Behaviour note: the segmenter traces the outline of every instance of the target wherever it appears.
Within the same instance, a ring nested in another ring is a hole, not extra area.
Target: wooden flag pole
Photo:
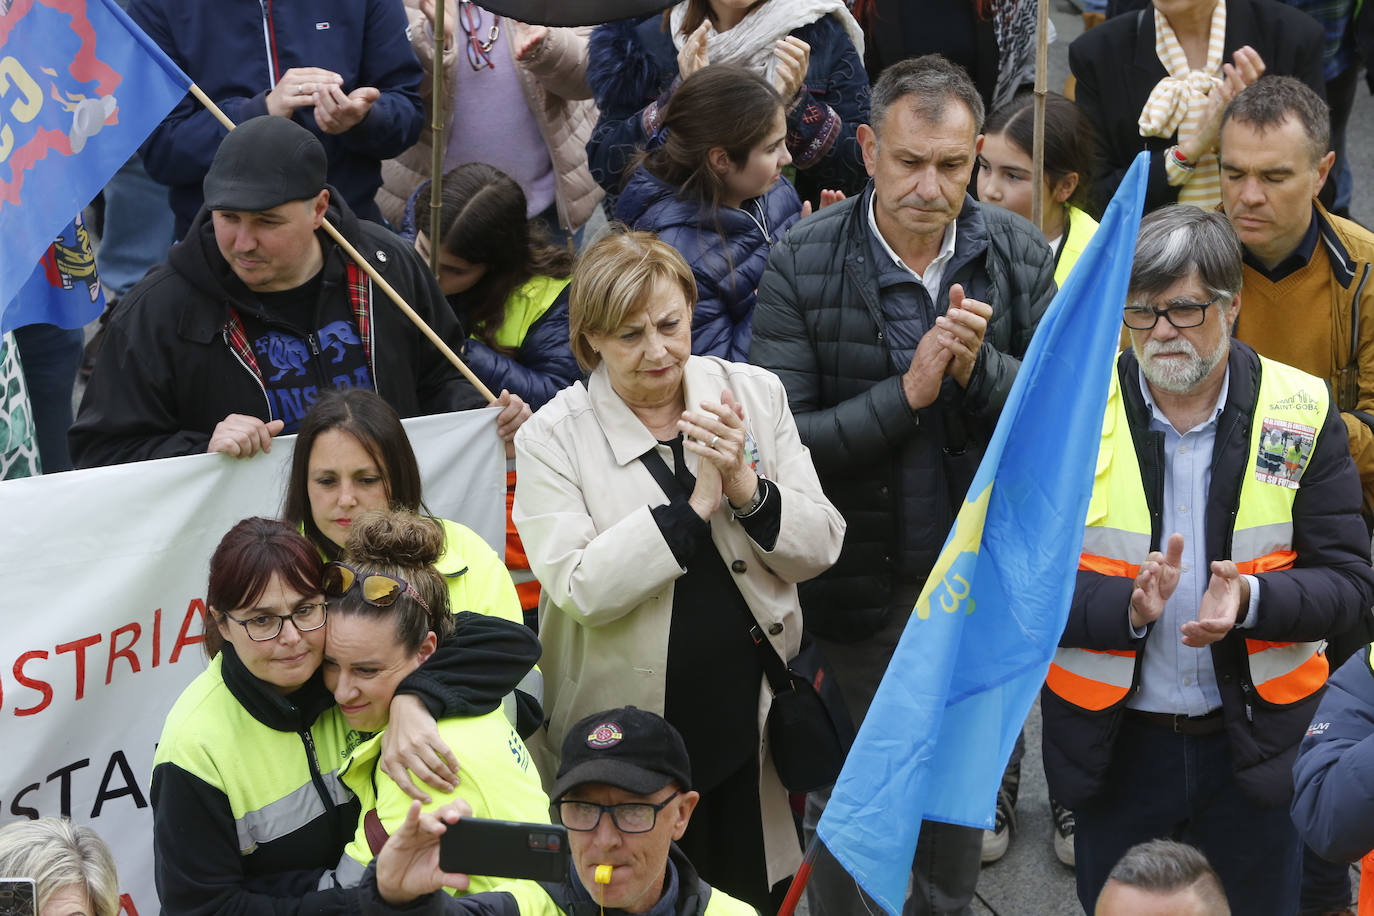
[[[433,78],[431,101],[431,180],[429,210],[430,214],[428,235],[430,267],[437,280],[440,269],[440,229],[442,174],[446,136],[443,129],[444,119],[443,113],[446,99],[443,91],[444,57],[446,46],[444,39],[446,0],[435,0]]]
[[[1039,230],[1043,224],[1044,190],[1044,128],[1047,93],[1047,76],[1049,0],[1037,0],[1037,13],[1034,100],[1034,115],[1032,165],[1032,221]]]
[[[321,225],[324,230],[367,274],[373,281],[490,403],[495,403],[496,397],[490,390],[415,311],[393,287],[388,283],[364,257],[326,218]],[[189,91],[230,131],[236,126],[223,112],[196,84],[192,83]]]

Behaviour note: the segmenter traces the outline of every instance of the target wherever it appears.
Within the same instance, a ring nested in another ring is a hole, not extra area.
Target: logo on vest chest
[[[1290,411],[1315,412],[1321,409],[1321,404],[1304,391],[1300,391],[1292,395],[1270,404],[1268,409],[1279,411]]]
[[[1262,423],[1259,447],[1256,458],[1255,476],[1258,481],[1295,489],[1299,487],[1302,474],[1314,448],[1316,429],[1310,426],[1266,417]],[[1304,394],[1300,393],[1280,403],[1293,402],[1301,398],[1316,404]]]

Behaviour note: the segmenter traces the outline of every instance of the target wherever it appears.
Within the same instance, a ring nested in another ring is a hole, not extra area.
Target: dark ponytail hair
[[[239,522],[225,534],[211,557],[206,595],[209,614],[204,631],[204,647],[208,658],[215,658],[224,642],[215,620],[229,611],[252,606],[262,597],[274,575],[280,577],[282,584],[303,596],[320,595],[322,562],[314,546],[299,532],[285,522],[259,517],[250,517]]]
[[[1055,92],[1046,95],[1043,173],[1053,188],[1072,172],[1078,175],[1078,183],[1067,204],[1084,207],[1090,199],[1090,193],[1095,143],[1093,127],[1074,102]],[[1034,141],[1034,95],[1026,92],[993,112],[989,117],[983,131],[985,135],[1001,134],[1026,155],[1032,156]]]
[[[372,510],[361,515],[351,526],[344,559],[359,575],[380,574],[402,579],[412,586],[428,606],[428,611],[408,593],[401,594],[390,607],[378,607],[366,602],[357,588],[331,602],[330,613],[359,616],[372,619],[394,619],[397,641],[409,652],[418,651],[428,632],[434,632],[440,643],[454,632],[453,618],[449,611],[447,582],[434,565],[443,554],[445,541],[442,525],[434,519],[399,510]]]
[[[551,244],[542,226],[527,219],[527,200],[517,181],[487,163],[464,163],[443,176],[440,214],[441,250],[475,265],[485,265],[486,271],[473,287],[461,296],[466,307],[467,333],[496,350],[495,336],[502,323],[507,301],[512,292],[536,275],[564,278],[572,274],[573,256],[566,248]],[[428,199],[428,181],[418,191],[417,201]]]
[[[751,151],[769,135],[785,105],[782,99],[768,80],[745,68],[733,65],[710,65],[692,74],[677,89],[662,113],[663,143],[643,154],[639,161],[650,174],[677,188],[679,197],[708,205],[714,210],[720,206],[725,190],[724,180],[710,165],[708,154],[713,147],[722,147],[736,166],[746,165]]]

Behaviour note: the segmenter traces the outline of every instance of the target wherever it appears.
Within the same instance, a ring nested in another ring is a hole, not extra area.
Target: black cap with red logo
[[[660,716],[632,705],[588,716],[572,726],[563,742],[561,763],[553,793],[554,802],[577,786],[593,783],[610,785],[638,795],[650,795],[673,781],[683,790],[690,789],[690,763],[683,740],[675,728]]]

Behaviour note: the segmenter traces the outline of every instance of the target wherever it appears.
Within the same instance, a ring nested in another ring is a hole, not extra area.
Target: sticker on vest
[[[1256,460],[1255,477],[1261,482],[1297,489],[1304,469],[1314,447],[1316,428],[1305,425],[1266,417],[1262,424],[1260,442]]]

